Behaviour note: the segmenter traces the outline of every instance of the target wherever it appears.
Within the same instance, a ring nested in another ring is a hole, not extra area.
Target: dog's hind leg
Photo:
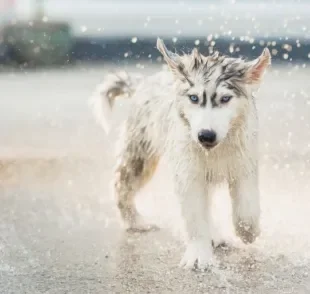
[[[138,191],[152,178],[158,163],[159,157],[151,153],[150,150],[149,142],[130,139],[128,143],[123,145],[115,171],[114,186],[114,190],[118,207],[122,218],[128,230],[145,231],[155,229],[156,226],[146,223],[138,212],[135,205],[135,197]]]

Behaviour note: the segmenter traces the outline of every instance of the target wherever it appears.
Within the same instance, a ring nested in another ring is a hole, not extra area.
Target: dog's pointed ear
[[[262,53],[258,58],[253,61],[247,63],[246,78],[246,82],[249,84],[255,85],[259,85],[261,82],[265,72],[268,67],[271,63],[271,56],[270,52],[268,48],[265,48]]]
[[[164,59],[171,70],[175,73],[180,70],[183,66],[179,55],[172,52],[167,49],[163,41],[159,37],[157,40],[157,48],[161,53],[162,54]]]
[[[185,66],[182,61],[180,56],[168,50],[162,40],[158,38],[157,41],[157,49],[160,51],[164,58],[168,66],[176,78],[177,78],[183,82],[187,82],[191,85],[193,85],[193,83],[189,78],[188,73],[185,68]]]

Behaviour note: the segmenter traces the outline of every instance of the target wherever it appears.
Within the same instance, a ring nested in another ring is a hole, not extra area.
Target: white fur
[[[178,196],[179,196],[188,244],[185,254],[180,265],[187,267],[193,267],[195,262],[198,261],[197,268],[203,268],[207,265],[214,262],[212,254],[211,240],[216,240],[216,237],[211,235],[213,228],[212,220],[210,214],[210,204],[212,195],[217,186],[224,181],[230,181],[233,188],[232,198],[233,220],[236,232],[247,243],[253,242],[255,238],[260,233],[259,224],[260,209],[259,202],[259,192],[257,180],[257,165],[256,138],[253,138],[252,131],[247,128],[243,130],[246,133],[242,137],[242,143],[236,142],[230,142],[231,146],[219,146],[209,152],[204,151],[198,146],[193,145],[190,138],[184,138],[185,131],[183,124],[175,125],[176,130],[169,134],[169,141],[172,146],[167,147],[165,158],[170,164],[172,168],[172,172],[175,176],[175,189]],[[239,228],[240,225],[250,227],[249,235],[242,236],[243,232]],[[256,124],[255,118],[250,116],[253,124]],[[251,142],[246,142],[247,137]],[[252,235],[252,239],[246,239]]]
[[[133,97],[133,106],[122,137],[120,160],[119,164],[122,164],[122,152],[125,152],[128,141],[133,142],[141,140],[150,142],[149,156],[157,156],[167,161],[174,177],[175,191],[179,197],[187,241],[187,249],[179,265],[192,268],[196,262],[199,268],[204,268],[214,261],[211,244],[213,227],[210,212],[210,204],[212,195],[217,185],[224,182],[228,183],[232,199],[233,221],[237,235],[246,243],[253,242],[260,232],[259,223],[260,212],[258,178],[257,137],[258,125],[255,104],[252,94],[252,85],[244,85],[247,97],[241,98],[235,97],[226,105],[212,108],[210,98],[215,90],[219,98],[223,95],[236,95],[223,86],[213,87],[212,80],[207,87],[200,81],[198,74],[192,77],[196,86],[190,90],[201,97],[202,90],[206,90],[208,98],[206,108],[191,104],[187,97],[182,97],[179,90],[184,90],[185,84],[177,80],[171,72],[164,70],[150,77],[140,79]],[[197,137],[198,132],[203,129],[213,129],[217,135],[217,146],[211,149],[205,149],[199,143]],[[179,114],[181,108],[189,122],[190,128],[185,124]],[[174,61],[168,60],[167,64],[174,67]],[[100,108],[105,108],[106,104],[101,104]],[[146,129],[142,136],[140,130]],[[240,61],[242,67],[246,65]]]

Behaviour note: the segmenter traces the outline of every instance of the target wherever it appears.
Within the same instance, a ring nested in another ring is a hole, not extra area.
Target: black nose
[[[201,130],[198,134],[198,139],[200,143],[207,145],[213,145],[215,143],[216,139],[216,133],[214,131],[210,130]]]

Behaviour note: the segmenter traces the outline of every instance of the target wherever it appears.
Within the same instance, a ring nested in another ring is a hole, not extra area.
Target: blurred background
[[[243,0],[202,0],[188,1],[162,0],[154,1],[134,0],[130,1],[120,0],[113,1],[103,0],[2,0],[0,9],[2,33],[1,51],[3,59],[7,60],[31,63],[41,63],[70,62],[74,60],[101,60],[119,62],[145,59],[155,61],[158,55],[154,47],[154,42],[159,35],[174,47],[185,49],[189,47],[198,46],[203,52],[211,52],[215,49],[234,55],[256,56],[265,45],[271,48],[274,59],[289,62],[309,59],[309,35],[310,21],[308,15],[310,3],[306,0],[274,0],[270,1],[258,0],[249,1]]]
[[[310,0],[185,0],[181,1],[165,0],[0,0],[0,293],[260,293],[310,293],[310,216],[309,186],[310,170],[310,73],[309,69],[310,49]],[[220,263],[219,271],[202,273],[188,272],[178,269],[177,265],[184,249],[179,237],[179,216],[169,175],[165,163],[161,164],[155,178],[139,195],[138,208],[145,215],[160,225],[164,230],[146,235],[129,235],[121,229],[110,185],[114,162],[115,139],[119,133],[119,124],[125,120],[130,106],[130,100],[116,103],[111,134],[106,136],[100,126],[96,124],[87,100],[108,71],[123,69],[149,75],[161,69],[162,61],[155,47],[157,37],[163,38],[170,49],[187,52],[197,46],[205,55],[215,51],[234,56],[242,56],[249,59],[256,58],[266,46],[270,49],[273,60],[257,99],[260,123],[260,187],[262,198],[262,235],[253,245],[243,246],[234,236],[231,226],[231,214],[227,190],[219,189],[215,204],[214,215],[221,229],[232,241],[232,249],[215,251]]]

